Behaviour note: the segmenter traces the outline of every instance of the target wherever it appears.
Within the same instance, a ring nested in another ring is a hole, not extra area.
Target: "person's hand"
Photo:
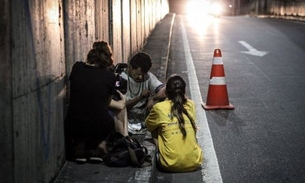
[[[119,90],[115,90],[119,93],[121,100],[124,100],[122,101],[126,102],[126,95],[122,94]]]
[[[153,106],[155,103],[155,102],[152,97],[150,97],[147,103],[146,107],[149,112]]]
[[[160,98],[161,99],[165,99],[166,97],[166,87],[162,87],[157,94]]]
[[[147,90],[143,90],[141,94],[141,98],[143,99],[144,98],[148,98],[150,95],[150,90],[146,89]]]

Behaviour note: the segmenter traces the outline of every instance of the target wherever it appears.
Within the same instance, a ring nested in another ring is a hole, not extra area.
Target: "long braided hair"
[[[166,84],[166,94],[168,99],[172,101],[171,112],[171,118],[175,117],[177,118],[179,123],[179,127],[182,133],[184,138],[186,137],[185,120],[183,116],[184,113],[190,121],[192,126],[196,133],[196,126],[194,120],[189,114],[185,108],[184,106],[187,102],[187,97],[186,99],[185,92],[186,84],[184,80],[181,76],[174,74],[169,77]]]

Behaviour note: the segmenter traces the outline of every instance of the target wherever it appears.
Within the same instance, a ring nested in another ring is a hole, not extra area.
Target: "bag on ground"
[[[146,162],[150,162],[149,158],[147,148],[143,146],[139,143],[137,139],[126,136],[116,140],[113,143],[113,147],[109,153],[108,152],[104,158],[103,158],[106,165],[112,167],[118,167],[135,166],[140,167]]]

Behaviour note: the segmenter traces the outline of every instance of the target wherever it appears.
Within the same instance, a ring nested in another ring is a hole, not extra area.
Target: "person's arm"
[[[126,103],[126,107],[129,109],[131,109],[133,107],[139,102],[144,99],[148,98],[150,95],[150,91],[148,90],[143,90],[141,94],[142,95],[136,96],[136,97],[132,99],[127,101]]]
[[[165,89],[165,85],[162,85],[161,87],[156,94],[151,97],[153,101],[157,102],[155,101],[161,101],[165,99],[166,98]]]
[[[156,151],[158,151],[159,147],[158,149],[158,123],[159,119],[158,115],[159,117],[157,110],[153,108],[148,115],[145,121],[147,129],[151,132],[152,139],[154,144],[155,144]]]
[[[125,107],[125,102],[126,101],[122,100],[117,101],[112,99],[109,106],[112,108],[118,109],[121,110],[125,108],[126,106]]]
[[[116,101],[116,100],[111,99],[109,107],[121,110],[125,108],[126,106],[126,95],[123,95],[120,91],[116,91],[119,93],[121,100]]]
[[[152,108],[147,117],[145,121],[146,125],[148,131],[152,132],[156,130],[158,127],[159,117],[158,110],[156,108]]]
[[[165,99],[166,98],[165,91],[165,84],[160,81],[155,75],[150,72],[149,75],[151,81],[150,84],[150,89],[155,92],[154,93],[154,94],[149,98],[155,102],[161,101]]]
[[[160,101],[162,101],[166,98],[165,89],[165,85],[162,85],[158,92],[154,95],[150,97],[149,98],[147,105],[147,108],[150,112],[150,110],[154,104]]]
[[[138,96],[126,102],[126,106],[129,110],[130,109],[143,99],[142,96]]]

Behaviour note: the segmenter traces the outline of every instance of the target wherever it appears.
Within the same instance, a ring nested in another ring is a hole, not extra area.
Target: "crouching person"
[[[115,91],[115,74],[107,69],[107,68],[113,64],[112,53],[110,46],[105,42],[99,42],[103,45],[103,49],[96,49],[94,48],[89,51],[86,62],[76,62],[73,66],[71,73],[69,77],[70,83],[70,100],[65,123],[66,144],[68,153],[68,159],[73,159],[79,163],[85,163],[89,158],[89,160],[101,162],[103,156],[107,153],[106,144],[107,139],[115,129],[124,135],[128,135],[127,128],[127,119],[125,120],[126,124],[124,124],[124,118],[127,118],[125,104],[126,97],[120,93],[121,97],[121,101],[111,101]],[[117,107],[117,110],[112,109]]]
[[[156,146],[156,155],[157,167],[163,171],[172,172],[187,172],[196,170],[200,168],[203,160],[203,155],[202,150],[198,144],[196,137],[196,133],[197,129],[195,121],[195,106],[194,102],[186,98],[185,93],[186,84],[182,77],[178,75],[173,75],[168,78],[166,85],[165,93],[167,97],[164,101],[155,104],[152,108],[146,120],[146,124],[147,128],[152,134],[153,139]]]

